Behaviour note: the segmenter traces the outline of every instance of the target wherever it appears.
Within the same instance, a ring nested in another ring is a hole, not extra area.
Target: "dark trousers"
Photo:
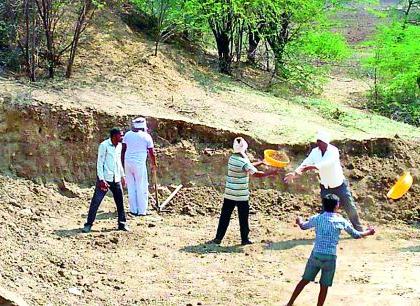
[[[118,224],[120,225],[126,222],[126,220],[123,202],[123,192],[122,187],[120,182],[116,183],[117,182],[107,182],[109,185],[109,189],[112,192],[115,203],[117,207],[118,217]],[[97,180],[95,189],[94,194],[91,201],[88,215],[86,225],[92,226],[94,221],[96,217],[97,211],[101,203],[107,192],[100,189],[99,184],[99,180]]]
[[[231,216],[233,211],[236,206],[238,207],[238,212],[240,228],[241,236],[242,241],[247,241],[249,232],[249,224],[248,220],[249,216],[249,201],[235,201],[227,199],[224,199],[216,235],[216,239],[222,240],[226,232],[230,222]]]
[[[321,183],[321,197],[325,197],[328,194],[333,194],[339,197],[340,202],[340,206],[344,209],[350,220],[355,229],[359,231],[364,231],[360,221],[355,203],[350,190],[349,185],[347,180],[345,180],[342,185],[335,188],[325,188]]]

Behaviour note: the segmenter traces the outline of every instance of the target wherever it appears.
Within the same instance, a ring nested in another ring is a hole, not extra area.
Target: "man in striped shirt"
[[[237,137],[234,141],[233,148],[234,152],[229,159],[228,164],[228,170],[225,187],[224,200],[215,239],[208,242],[211,243],[220,244],[227,230],[230,221],[231,215],[235,207],[238,207],[238,211],[242,244],[243,245],[252,244],[248,237],[249,231],[249,189],[249,175],[261,178],[278,174],[279,170],[278,169],[265,172],[259,171],[256,167],[264,163],[262,161],[254,163],[251,163],[246,153],[248,146],[247,142],[241,137]]]
[[[291,306],[303,289],[310,281],[314,281],[317,274],[321,269],[320,286],[320,292],[318,298],[318,306],[323,306],[327,295],[328,287],[332,286],[336,265],[336,250],[341,230],[345,230],[349,234],[356,239],[375,234],[374,228],[370,227],[365,231],[358,231],[345,219],[336,213],[339,207],[339,198],[333,194],[328,194],[322,200],[324,213],[319,214],[311,217],[306,223],[299,217],[295,220],[301,229],[306,230],[311,228],[315,228],[316,236],[313,250],[308,260],[302,279],[296,287],[287,305]]]

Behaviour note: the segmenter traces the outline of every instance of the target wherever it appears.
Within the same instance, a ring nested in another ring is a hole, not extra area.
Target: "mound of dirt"
[[[419,174],[420,154],[418,144],[399,140],[391,141],[383,141],[376,150],[368,148],[368,152],[358,152],[358,145],[351,142],[343,146],[342,161],[346,176],[350,183],[354,198],[359,207],[361,217],[367,221],[381,222],[385,223],[393,221],[420,222],[420,195]],[[269,187],[265,188],[263,183],[251,180],[252,192],[250,203],[253,210],[285,219],[292,214],[303,213],[308,215],[318,211],[320,207],[318,180],[316,174],[310,174],[302,177],[292,185],[286,185],[279,179],[267,183]],[[223,181],[212,181],[212,187],[195,187],[183,188],[169,204],[165,211],[172,213],[179,213],[193,216],[219,213],[223,195]],[[410,172],[414,178],[414,182],[408,193],[398,200],[387,199],[386,195],[399,176],[406,171]],[[170,190],[161,193],[161,202],[170,194]]]

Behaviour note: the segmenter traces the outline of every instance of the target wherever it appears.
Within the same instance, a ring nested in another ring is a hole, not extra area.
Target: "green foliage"
[[[11,20],[11,19],[8,13],[9,10],[8,3],[4,2],[0,2],[0,48],[5,48],[9,47],[10,43],[13,38],[15,31],[16,24],[16,20]]]
[[[317,80],[324,67],[320,69],[316,65],[321,62],[324,64],[343,60],[350,54],[350,50],[343,36],[331,32],[331,12],[341,7],[346,1],[339,0],[335,1],[311,0],[306,1],[290,0],[281,0],[277,1],[267,0],[255,0],[250,2],[255,16],[251,20],[262,36],[269,44],[275,56],[275,67],[278,76],[288,82],[293,86],[305,90],[316,91],[318,87]]]
[[[153,18],[155,22],[155,26],[157,26],[160,21],[163,28],[167,28],[174,25],[179,24],[182,19],[182,14],[183,5],[184,1],[178,0],[131,0],[136,9]]]
[[[173,31],[187,33],[199,33],[198,37],[208,37],[209,33],[213,34],[212,46],[218,50],[220,71],[229,73],[231,60],[241,61],[241,50],[246,49],[242,45],[247,39],[248,31],[255,33],[261,43],[268,42],[274,55],[276,71],[281,78],[295,80],[295,84],[306,83],[314,76],[315,69],[311,66],[314,61],[336,61],[341,60],[347,56],[349,51],[344,39],[337,34],[330,33],[330,13],[344,4],[348,0],[336,0],[332,1],[318,0],[310,0],[304,1],[294,0],[153,0],[130,0],[138,11],[150,17],[154,25],[157,42],[166,33]]]
[[[7,46],[9,41],[9,34],[8,36],[9,30],[9,26],[5,21],[1,20],[0,21],[0,47],[3,46]]]
[[[296,46],[301,49],[302,54],[309,56],[313,58],[318,59],[325,61],[340,61],[345,59],[351,54],[350,48],[347,43],[345,39],[341,34],[324,31],[310,31],[305,33],[300,42],[299,46]]]
[[[396,22],[391,25],[382,27],[375,38],[371,43],[374,48],[373,54],[365,60],[365,64],[377,77],[377,82],[372,91],[372,97],[370,107],[396,119],[402,120],[420,126],[420,27],[415,25],[410,25]]]

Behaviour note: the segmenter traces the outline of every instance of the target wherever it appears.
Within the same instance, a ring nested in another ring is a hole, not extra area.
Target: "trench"
[[[115,115],[89,108],[65,108],[36,101],[29,103],[17,103],[10,97],[3,97],[0,101],[0,128],[3,138],[3,143],[0,147],[0,171],[6,174],[30,179],[39,184],[64,181],[91,187],[95,179],[97,147],[99,143],[105,139],[110,128],[116,125],[128,130],[131,117]],[[231,143],[236,136],[243,136],[250,144],[252,158],[262,158],[263,150],[271,148],[284,150],[293,162],[284,172],[292,169],[311,150],[311,144],[277,144],[229,131],[183,121],[160,118],[147,118],[149,127],[156,146],[158,165],[159,193],[163,200],[177,184],[181,184],[185,186],[173,201],[168,211],[190,214],[208,214],[217,213],[220,202],[226,171],[226,163],[229,156]],[[340,150],[345,173],[351,183],[354,196],[360,207],[362,216],[366,219],[378,219],[387,222],[397,220],[410,222],[419,220],[420,202],[418,180],[419,148],[418,143],[400,139],[375,138],[359,141],[346,139],[333,142]],[[317,179],[315,175],[304,176],[297,184],[288,186],[282,183],[283,174],[274,179],[252,180],[251,185],[253,196],[251,202],[255,210],[282,216],[299,209],[309,213],[319,206]],[[415,182],[410,192],[396,204],[384,196],[395,180],[403,171],[411,171],[415,178]]]

